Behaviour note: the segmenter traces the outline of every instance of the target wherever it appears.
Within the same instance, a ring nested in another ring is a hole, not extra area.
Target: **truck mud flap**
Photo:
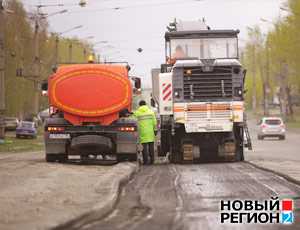
[[[84,135],[73,138],[70,145],[71,149],[78,151],[82,153],[108,153],[112,151],[112,142],[110,138],[102,136],[94,135]]]

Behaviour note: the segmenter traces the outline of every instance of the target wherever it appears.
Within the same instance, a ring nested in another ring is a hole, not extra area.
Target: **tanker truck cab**
[[[162,155],[170,151],[172,162],[191,162],[203,160],[215,160],[221,158],[243,161],[243,130],[245,125],[244,118],[244,80],[246,71],[242,67],[238,55],[238,30],[212,30],[202,22],[198,22],[177,22],[170,24],[169,30],[165,35],[165,43],[166,63],[161,65],[160,72],[152,70],[153,99],[158,106],[161,117],[161,143]]]
[[[137,124],[135,120],[129,118],[132,106],[132,101],[133,91],[139,91],[132,84],[128,75],[129,69],[127,64],[107,63],[103,64],[76,64],[59,66],[56,71],[48,80],[48,84],[42,84],[42,91],[48,90],[49,103],[51,110],[51,117],[45,121],[45,141],[46,161],[51,162],[59,161],[63,162],[74,156],[83,160],[106,160],[108,159],[117,161],[128,160],[136,160],[137,154],[138,141]],[[135,85],[140,87],[140,82]]]

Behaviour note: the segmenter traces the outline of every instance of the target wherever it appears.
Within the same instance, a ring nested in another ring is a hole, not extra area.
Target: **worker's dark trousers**
[[[154,162],[154,142],[151,142],[147,143],[142,143],[143,147],[143,160],[144,164],[153,164]],[[148,158],[150,157],[150,163],[148,159]]]

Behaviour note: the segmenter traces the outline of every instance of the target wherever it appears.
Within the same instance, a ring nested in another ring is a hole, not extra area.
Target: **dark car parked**
[[[26,137],[36,138],[37,136],[37,131],[36,126],[34,122],[26,121],[21,121],[18,126],[16,130],[16,136],[17,138]]]

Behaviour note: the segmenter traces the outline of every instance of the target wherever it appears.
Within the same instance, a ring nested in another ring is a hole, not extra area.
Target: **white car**
[[[277,137],[281,140],[283,140],[285,139],[286,129],[285,125],[283,121],[280,117],[263,117],[260,121],[258,125],[259,125],[258,138],[259,140],[263,140],[266,137]]]

